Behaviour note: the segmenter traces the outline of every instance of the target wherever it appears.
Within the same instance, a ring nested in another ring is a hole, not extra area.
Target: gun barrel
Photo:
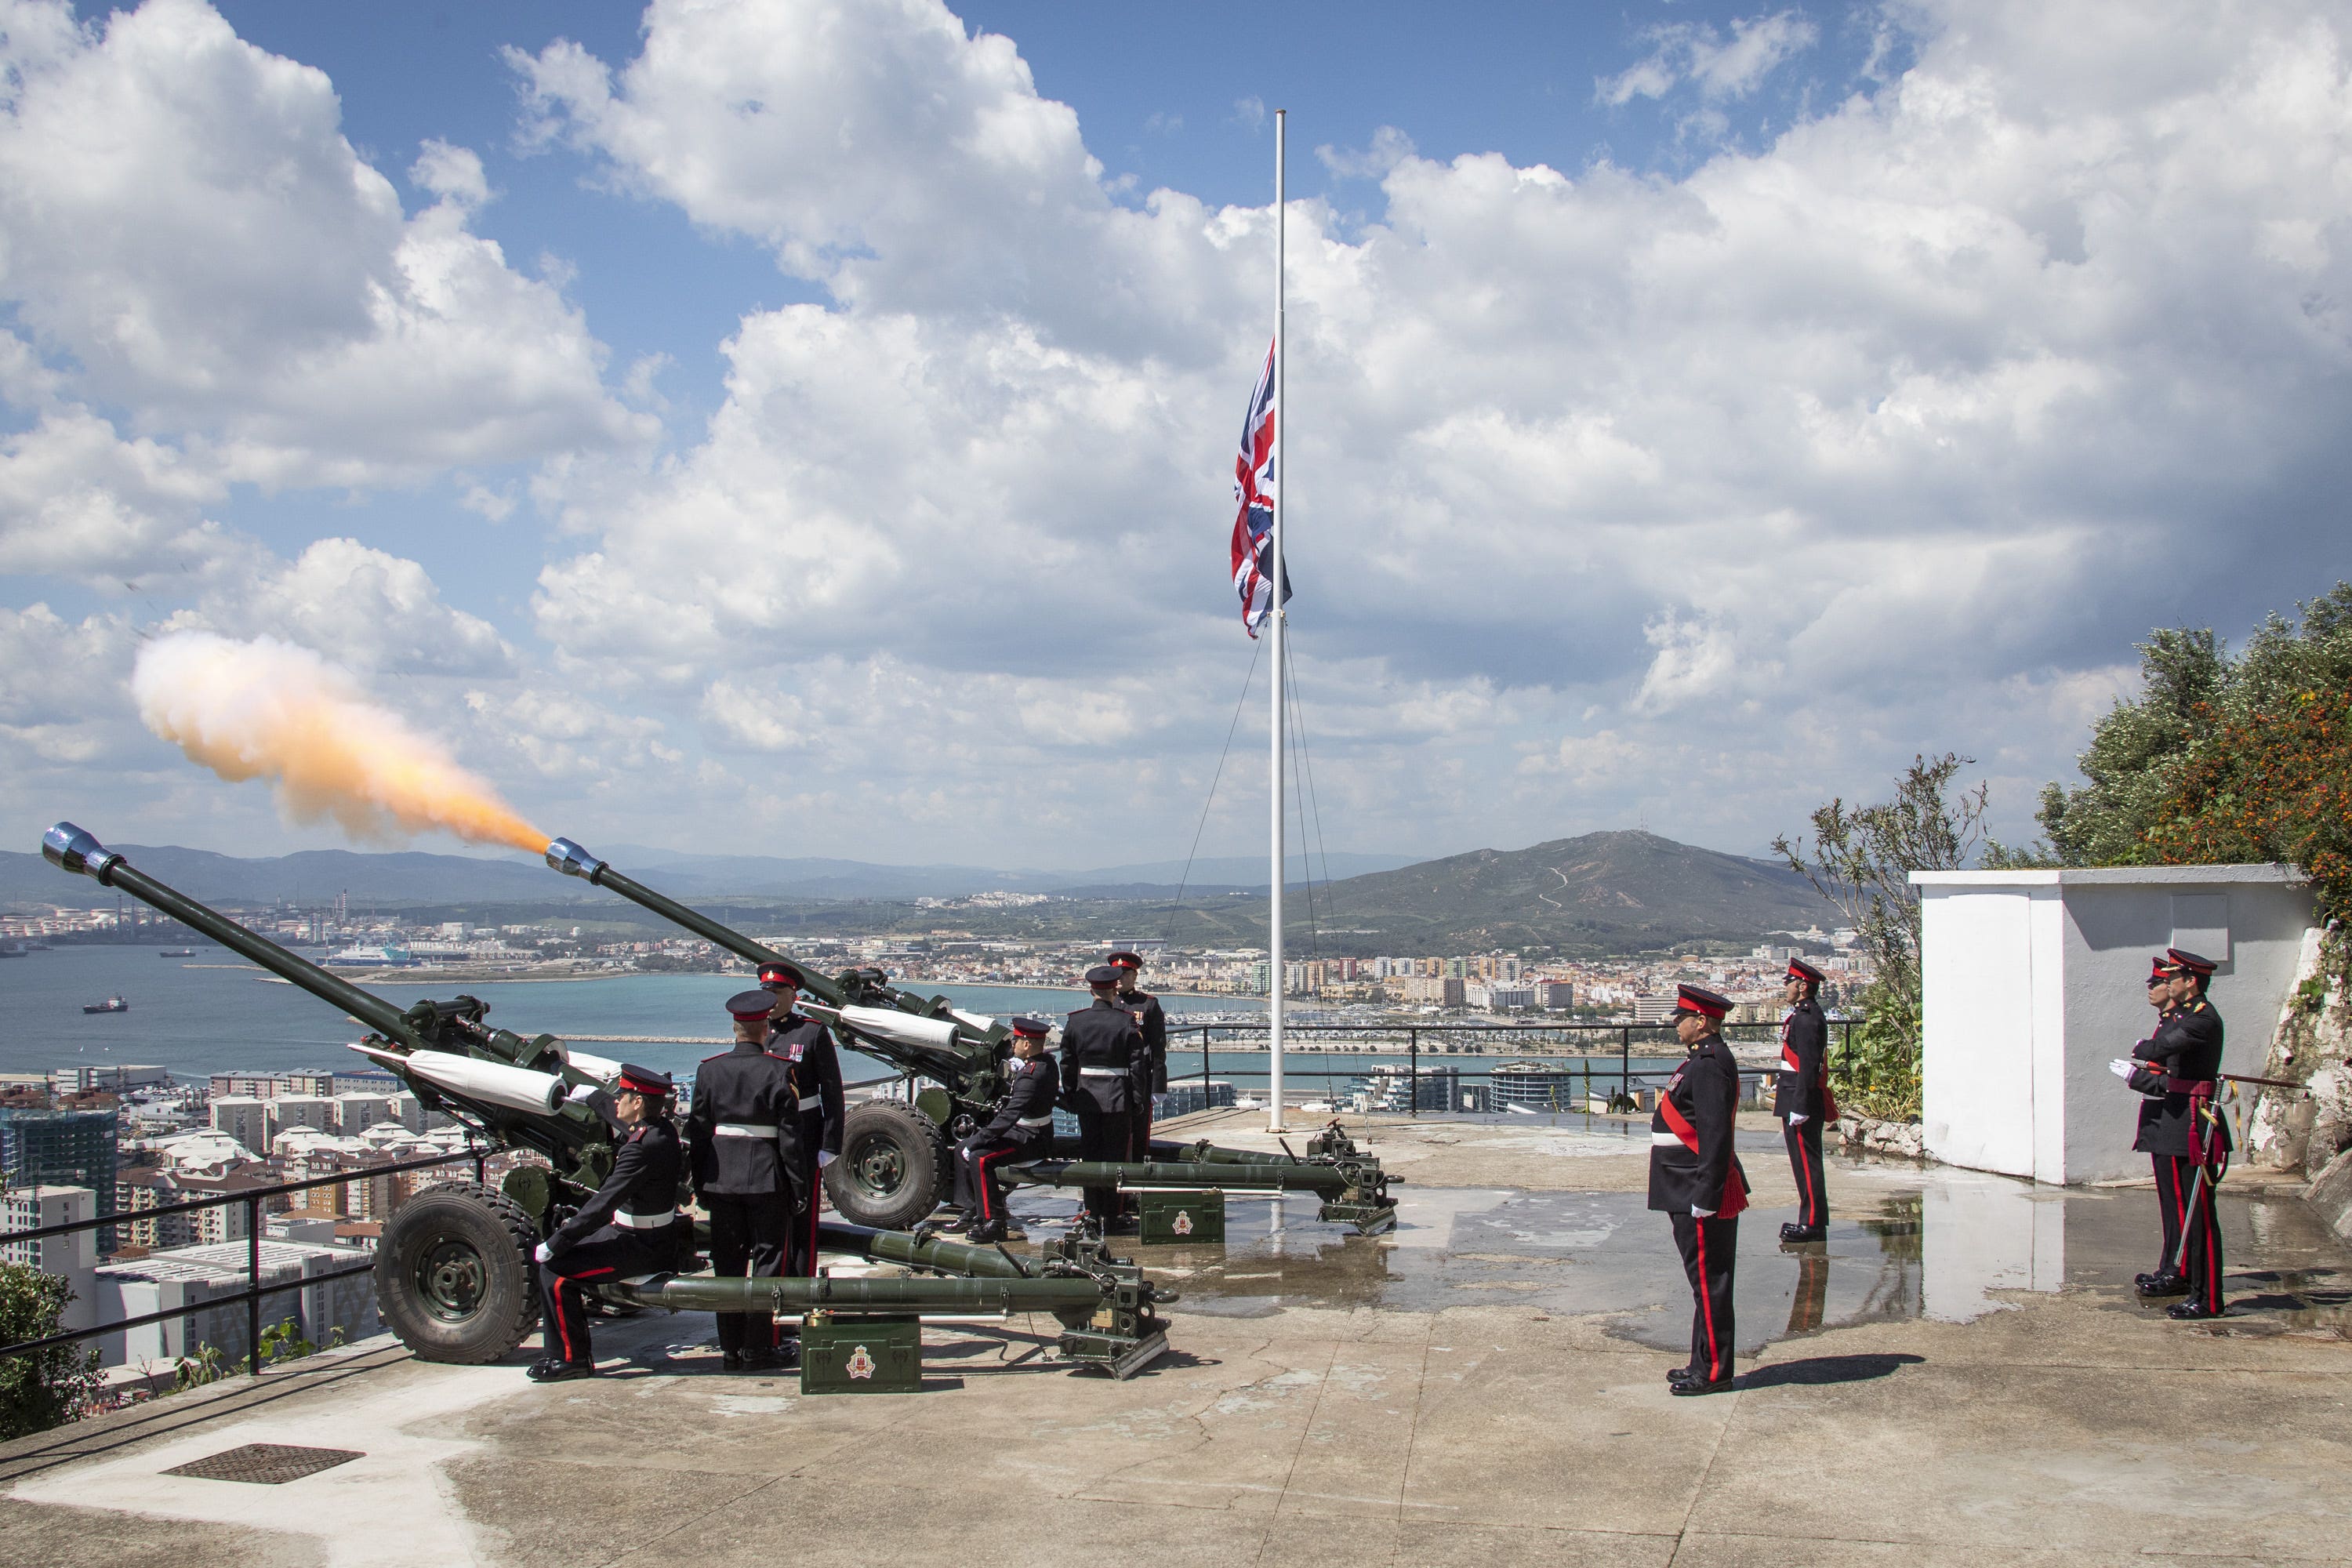
[[[646,1279],[599,1281],[593,1287],[596,1296],[626,1303],[688,1310],[733,1311],[826,1309],[967,1315],[1091,1309],[1104,1298],[1105,1287],[1087,1276],[1018,1278],[718,1278],[700,1276],[657,1275]]]
[[[693,932],[755,965],[787,964],[801,975],[801,989],[836,1009],[848,1001],[833,984],[806,965],[753,941],[694,910],[652,889],[617,871],[571,839],[558,837],[548,845],[544,858],[551,868],[608,889]]]
[[[43,855],[60,868],[83,875],[136,898],[349,1014],[375,1033],[415,1050],[425,1045],[407,1026],[402,1009],[291,952],[130,866],[121,855],[107,850],[91,835],[69,822],[58,822],[43,837]]]

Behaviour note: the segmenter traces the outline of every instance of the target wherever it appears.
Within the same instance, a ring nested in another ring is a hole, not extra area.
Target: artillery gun
[[[802,976],[803,1009],[827,1021],[845,1043],[930,1085],[900,1100],[873,1098],[848,1110],[840,1156],[824,1172],[825,1190],[835,1209],[856,1222],[903,1230],[931,1215],[948,1190],[950,1145],[986,1121],[1008,1089],[1009,1026],[1000,1020],[955,1008],[944,996],[920,997],[891,985],[881,970],[856,967],[828,976],[624,875],[572,840],[558,837],[544,855],[551,868],[613,891],[756,966],[782,963]],[[1393,1227],[1397,1214],[1378,1159],[1361,1152],[1336,1123],[1310,1140],[1304,1157],[1154,1139],[1139,1162],[1081,1162],[1059,1141],[1049,1157],[1004,1173],[1015,1183],[1067,1187],[1103,1185],[1253,1192],[1312,1192],[1322,1200],[1318,1217],[1368,1236]]]
[[[43,855],[55,865],[137,898],[349,1015],[371,1032],[352,1048],[400,1079],[425,1107],[447,1113],[494,1149],[536,1152],[546,1164],[516,1164],[496,1187],[461,1180],[427,1187],[394,1212],[381,1236],[374,1269],[379,1309],[390,1328],[420,1359],[472,1364],[502,1358],[537,1324],[541,1308],[530,1258],[534,1247],[583,1205],[610,1173],[617,1143],[604,1118],[572,1097],[574,1089],[611,1089],[621,1064],[569,1048],[552,1035],[524,1036],[486,1025],[487,1005],[471,996],[420,1001],[405,1010],[333,974],[138,870],[74,824],[58,822],[43,837]],[[820,1249],[919,1269],[920,1277],[880,1279],[716,1279],[683,1269],[584,1285],[592,1298],[617,1305],[702,1310],[958,1316],[1050,1311],[1063,1327],[1057,1348],[1066,1359],[1129,1376],[1165,1350],[1165,1324],[1152,1308],[1177,1299],[1095,1242],[1067,1238],[1028,1263],[1003,1250],[855,1225],[820,1223]]]

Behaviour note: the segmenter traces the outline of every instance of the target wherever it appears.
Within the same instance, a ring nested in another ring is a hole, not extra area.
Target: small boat
[[[195,956],[197,949],[165,949],[160,951],[159,956],[165,958],[181,958]]]
[[[116,994],[100,1003],[84,1005],[82,1010],[87,1015],[124,1013],[129,1011],[129,1005],[123,997]]]

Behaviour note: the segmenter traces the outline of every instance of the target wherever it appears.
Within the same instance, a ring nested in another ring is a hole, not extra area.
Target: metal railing
[[[1529,1045],[1544,1037],[1614,1036],[1620,1095],[1631,1096],[1635,1078],[1631,1066],[1636,1034],[1657,1040],[1663,1049],[1643,1054],[1670,1059],[1683,1051],[1671,1022],[1652,1025],[1590,1023],[1517,1024],[1285,1024],[1285,1037],[1319,1036],[1364,1040],[1404,1038],[1412,1114],[1418,1116],[1422,1036],[1476,1036],[1501,1042]],[[1171,1025],[1170,1049],[1172,1057],[1178,1037],[1198,1035],[1202,1067],[1198,1079],[1204,1090],[1211,1080],[1213,1046],[1270,1038],[1270,1026],[1260,1022]],[[1309,1066],[1310,1052],[1295,1058],[1286,1052],[1284,1077],[1287,1079],[1323,1077],[1329,1100],[1329,1080],[1338,1076],[1358,1079],[1374,1076],[1363,1068],[1332,1068]],[[1839,1049],[1845,1065],[1852,1066],[1853,1018],[1828,1020],[1840,1031]],[[1740,1031],[1769,1031],[1769,1044],[1778,1039],[1779,1024],[1726,1025],[1726,1039],[1737,1046]],[[1608,1051],[1560,1050],[1549,1053],[1587,1061]],[[1229,1069],[1229,1079],[1271,1078],[1267,1070]],[[1449,1067],[1460,1079],[1493,1078],[1492,1068],[1477,1071]],[[1743,1070],[1743,1077],[1764,1077],[1779,1068]],[[1522,1054],[1547,1054],[1532,1048]]]
[[[373,1271],[373,1260],[265,1287],[261,1282],[262,1204],[274,1197],[392,1174],[471,1163],[477,1182],[484,1179],[484,1163],[491,1151],[477,1146],[461,1152],[380,1164],[328,1176],[260,1186],[243,1192],[165,1205],[117,1212],[85,1220],[0,1234],[0,1247],[110,1227],[125,1227],[173,1215],[239,1205],[247,1208],[247,1287],[243,1292],[216,1295],[191,1304],[0,1347],[0,1358],[29,1353],[112,1333],[194,1316],[243,1301],[247,1308],[248,1361],[257,1373],[260,1368],[262,1299]]]

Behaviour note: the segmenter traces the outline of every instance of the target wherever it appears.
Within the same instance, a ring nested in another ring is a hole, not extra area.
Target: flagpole
[[[1276,285],[1274,361],[1273,507],[1270,530],[1272,571],[1271,593],[1270,782],[1271,868],[1269,918],[1270,942],[1269,980],[1270,1064],[1269,1131],[1284,1132],[1284,1039],[1285,727],[1286,672],[1283,534],[1286,519],[1283,503],[1287,425],[1284,410],[1285,372],[1286,110],[1276,110]]]

